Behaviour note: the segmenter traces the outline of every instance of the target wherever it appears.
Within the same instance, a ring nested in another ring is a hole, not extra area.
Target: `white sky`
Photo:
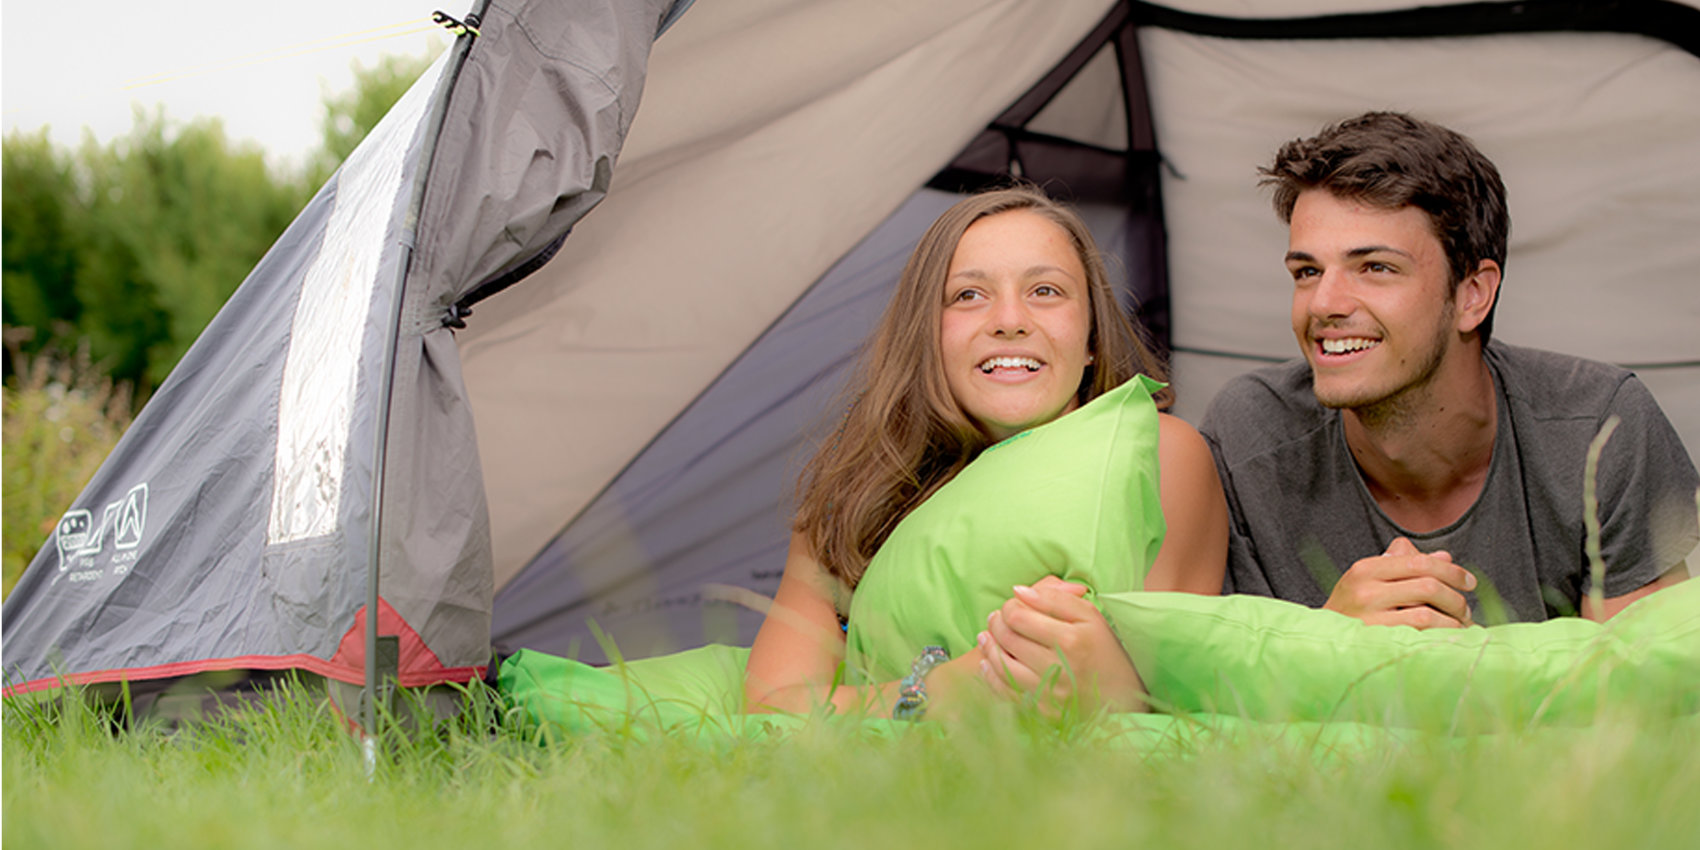
[[[75,147],[87,127],[101,141],[125,134],[133,125],[133,107],[162,105],[168,120],[181,123],[198,116],[218,116],[231,139],[256,141],[274,158],[297,159],[319,145],[323,94],[349,90],[354,63],[369,67],[385,54],[418,55],[447,48],[453,37],[428,21],[435,9],[461,18],[474,0],[307,0],[262,4],[239,0],[161,0],[140,3],[111,0],[5,0],[0,5],[0,112],[5,132],[49,126],[54,141]]]

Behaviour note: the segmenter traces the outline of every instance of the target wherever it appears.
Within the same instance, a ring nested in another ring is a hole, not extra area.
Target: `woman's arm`
[[[1160,500],[1167,530],[1160,551],[1145,579],[1145,591],[1182,591],[1210,595],[1221,594],[1226,563],[1228,535],[1228,518],[1225,497],[1209,447],[1199,432],[1185,421],[1167,414],[1159,414],[1159,480]]]
[[[1007,696],[1041,687],[1046,672],[1060,661],[1073,676],[1059,676],[1050,683],[1045,701],[1055,704],[1078,698],[1085,709],[1138,710],[1143,704],[1143,686],[1119,642],[1095,606],[1083,599],[1084,587],[1049,577],[1030,588],[1024,586],[991,617],[979,645],[989,660],[981,674],[994,691]],[[1164,541],[1146,579],[1144,589],[1220,594],[1226,560],[1228,519],[1225,499],[1208,446],[1196,429],[1174,416],[1159,414],[1159,495],[1167,528]]]
[[[747,663],[744,686],[746,707],[749,712],[806,712],[829,701],[837,711],[859,711],[878,716],[889,716],[899,695],[899,681],[869,686],[832,685],[845,655],[845,635],[838,622],[833,593],[847,593],[816,559],[803,536],[793,534],[778,591],[755,640]],[[931,713],[948,710],[962,688],[981,689],[977,674],[982,656],[976,649],[935,668],[926,678]]]
[[[845,653],[845,636],[839,625],[833,599],[836,580],[819,564],[803,535],[793,533],[779,587],[751,648],[744,683],[746,705],[750,711],[805,711],[823,702]]]

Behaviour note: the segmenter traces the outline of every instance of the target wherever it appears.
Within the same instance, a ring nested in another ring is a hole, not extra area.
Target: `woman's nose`
[[[993,308],[993,334],[1000,337],[1015,338],[1025,336],[1030,332],[1031,318],[1025,304],[1019,298],[1008,297],[998,299]]]

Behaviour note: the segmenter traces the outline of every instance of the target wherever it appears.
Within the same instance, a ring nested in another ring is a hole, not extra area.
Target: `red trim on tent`
[[[5,687],[0,696],[9,697],[67,685],[80,685],[174,677],[216,670],[245,669],[274,670],[301,669],[350,684],[363,685],[365,680],[364,663],[366,609],[362,607],[357,613],[353,625],[343,636],[333,657],[329,660],[306,654],[280,655],[252,655],[181,662],[143,667],[102,670],[34,680]],[[378,620],[380,634],[399,636],[400,661],[397,684],[403,687],[420,687],[451,682],[462,683],[485,676],[486,666],[446,668],[388,602],[380,598]]]
[[[387,601],[380,597],[378,601],[378,619],[379,635],[399,637],[399,657],[397,683],[403,687],[415,687],[449,681],[467,681],[465,677],[453,680],[446,675],[457,671],[477,671],[474,676],[482,676],[484,667],[446,669],[417,633]],[[363,607],[357,612],[353,625],[343,638],[329,663],[353,672],[353,679],[343,679],[360,685],[364,681],[366,639],[364,629],[367,610]]]

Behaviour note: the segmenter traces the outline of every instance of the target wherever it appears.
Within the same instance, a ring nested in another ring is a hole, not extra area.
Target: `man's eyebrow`
[[[1350,258],[1358,258],[1379,253],[1390,253],[1409,258],[1414,256],[1408,252],[1388,245],[1370,245],[1351,249],[1346,252],[1346,256]],[[1285,262],[1290,263],[1296,262],[1313,263],[1317,262],[1315,257],[1305,252],[1299,251],[1289,251],[1285,256]]]
[[[1381,245],[1371,245],[1352,249],[1347,252],[1347,256],[1356,258],[1378,253],[1391,253],[1409,258],[1413,256],[1408,252],[1391,246]]]

